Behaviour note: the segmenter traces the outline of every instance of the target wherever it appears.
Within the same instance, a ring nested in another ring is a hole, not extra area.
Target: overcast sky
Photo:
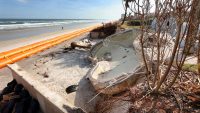
[[[0,18],[47,18],[68,19],[66,18],[77,19],[119,19],[121,15],[123,12],[123,7],[121,1],[122,0],[0,0]]]

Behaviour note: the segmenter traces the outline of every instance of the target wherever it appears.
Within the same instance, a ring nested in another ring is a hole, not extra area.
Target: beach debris
[[[3,98],[3,95],[10,93],[13,91],[17,83],[16,80],[12,80],[12,81],[8,83],[6,87],[4,88],[0,94],[0,102]]]
[[[68,86],[65,91],[66,91],[67,94],[69,94],[73,92],[77,91],[78,87],[78,85],[70,85],[72,86]]]
[[[48,78],[49,76],[46,71],[44,74],[42,74],[44,78]]]
[[[74,50],[70,47],[66,47],[63,49],[63,53],[69,53],[67,52]]]
[[[71,48],[74,49],[77,47],[80,48],[86,49],[90,49],[91,48],[91,44],[89,44],[81,42],[72,42],[71,44]]]
[[[17,84],[16,80],[14,80],[7,84],[7,85],[0,94],[2,98],[0,98],[0,113],[38,113],[40,110],[40,106],[37,100],[33,99],[30,95],[28,91],[22,86],[24,85],[18,84]]]

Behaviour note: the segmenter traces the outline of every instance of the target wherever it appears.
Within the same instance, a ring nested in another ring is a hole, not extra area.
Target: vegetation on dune
[[[134,20],[128,20],[124,22],[121,26],[123,28],[136,29],[140,29],[141,25],[142,25],[142,21],[137,19],[132,19]],[[146,22],[144,22],[147,27],[149,27],[151,25],[152,19],[147,20]]]
[[[140,29],[141,26],[139,26],[129,25],[127,21],[125,21],[123,25],[121,25],[122,28],[133,29]]]
[[[197,73],[198,72],[198,68],[200,65],[200,64],[184,64],[182,68],[184,70],[195,72]]]

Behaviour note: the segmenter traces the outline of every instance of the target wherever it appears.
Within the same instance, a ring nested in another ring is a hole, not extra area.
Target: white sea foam
[[[74,23],[83,23],[92,22],[96,20],[68,20],[66,21],[23,21],[25,22],[21,21],[22,22],[17,21],[13,21],[5,22],[5,24],[2,23],[4,22],[0,22],[1,23],[0,26],[0,30],[5,30],[20,29],[28,28],[39,27],[51,26],[62,25]]]

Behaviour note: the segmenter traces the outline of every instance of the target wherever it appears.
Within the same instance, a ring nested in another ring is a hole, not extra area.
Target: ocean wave
[[[30,28],[37,27],[42,27],[51,26],[62,25],[76,23],[82,23],[93,22],[93,20],[72,20],[68,21],[70,20],[64,21],[46,21],[42,20],[40,21],[9,21],[1,22],[0,20],[0,30],[5,30],[20,29]]]

